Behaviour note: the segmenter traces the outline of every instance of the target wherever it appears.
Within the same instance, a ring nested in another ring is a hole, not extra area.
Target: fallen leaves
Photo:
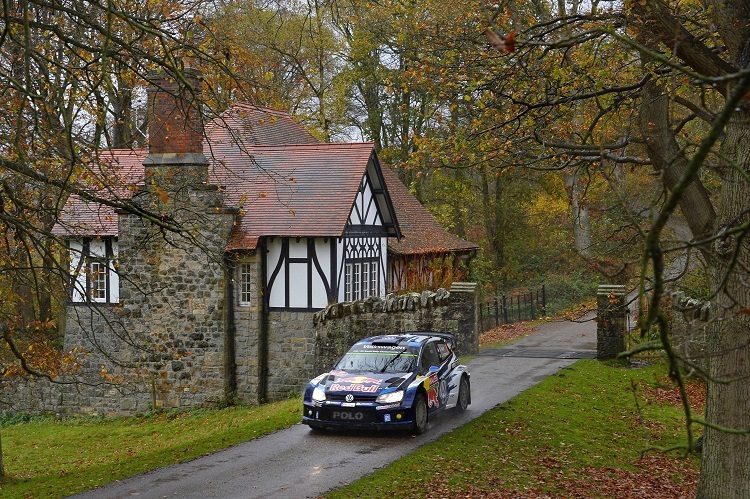
[[[682,402],[679,390],[672,382],[665,378],[657,386],[643,385],[642,389],[646,398],[650,402],[660,404],[670,404],[676,406],[681,406]],[[706,388],[703,380],[696,378],[688,378],[685,383],[685,390],[689,400],[691,407],[701,409],[705,407],[706,399]]]
[[[687,497],[694,497],[697,489],[698,470],[685,465],[685,460],[659,454],[645,456],[634,463],[635,471],[631,471],[604,467],[589,467],[578,469],[567,468],[567,464],[554,458],[537,458],[538,464],[546,465],[537,477],[539,485],[531,485],[503,490],[502,480],[488,480],[488,484],[494,483],[494,490],[488,490],[479,483],[469,484],[459,493],[441,478],[427,497],[448,497],[504,499],[509,498],[522,499],[613,497],[620,499],[679,499]]]
[[[509,324],[498,326],[487,331],[481,334],[479,339],[480,347],[492,344],[511,341],[532,334],[534,327],[531,322],[518,322],[520,323]]]

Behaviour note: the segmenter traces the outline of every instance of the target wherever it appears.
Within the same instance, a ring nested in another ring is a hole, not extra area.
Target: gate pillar
[[[597,359],[601,360],[614,358],[626,350],[625,340],[627,329],[627,318],[626,287],[622,285],[599,285],[597,293]]]

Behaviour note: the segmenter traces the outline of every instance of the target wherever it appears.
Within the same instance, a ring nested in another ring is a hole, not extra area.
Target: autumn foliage
[[[59,380],[68,375],[73,375],[80,370],[82,359],[88,354],[82,348],[76,347],[67,352],[62,349],[55,325],[48,321],[44,323],[33,324],[21,331],[12,332],[7,330],[3,331],[2,339],[5,348],[0,349],[0,364],[1,374],[8,377],[17,376],[33,376]]]

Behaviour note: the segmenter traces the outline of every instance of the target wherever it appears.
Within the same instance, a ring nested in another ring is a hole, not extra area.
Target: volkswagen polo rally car
[[[471,402],[470,385],[470,374],[455,354],[455,338],[448,333],[425,332],[410,332],[370,337],[359,341],[336,363],[333,370],[311,380],[303,395],[303,422],[314,429],[340,428],[408,429],[417,434],[424,432],[430,417],[446,409],[454,408],[463,412]]]

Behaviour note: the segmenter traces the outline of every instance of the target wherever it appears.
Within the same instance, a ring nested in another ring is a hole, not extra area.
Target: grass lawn
[[[187,460],[249,440],[295,424],[301,419],[301,400],[297,399],[257,407],[233,408],[184,412],[167,412],[150,416],[110,419],[74,419],[58,422],[51,419],[7,426],[1,430],[4,464],[7,476],[0,484],[0,498],[59,498],[160,467]]]
[[[328,499],[359,497],[364,498],[398,497],[525,498],[554,497],[681,498],[694,496],[697,483],[699,460],[694,454],[684,459],[680,453],[642,452],[653,447],[668,447],[685,443],[682,413],[675,392],[665,383],[663,365],[635,369],[615,363],[580,361],[468,424],[386,467],[343,488],[325,495]],[[696,382],[691,391],[699,405],[703,400],[702,388]]]
[[[700,460],[694,455],[682,459],[677,453],[641,452],[654,446],[667,447],[684,443],[681,411],[676,393],[667,383],[663,366],[654,365],[635,369],[616,363],[580,361],[461,428],[345,488],[327,494],[329,498],[370,497],[467,497],[522,498],[555,497],[618,497],[678,498],[694,496]],[[190,459],[293,425],[301,419],[299,398],[263,406],[161,413],[149,416],[113,419],[42,420],[9,425],[0,430],[7,477],[0,484],[0,498],[59,498],[163,466]],[[703,404],[703,390],[697,382],[691,385],[691,394],[697,406]],[[505,341],[506,332],[492,337],[492,342]]]

